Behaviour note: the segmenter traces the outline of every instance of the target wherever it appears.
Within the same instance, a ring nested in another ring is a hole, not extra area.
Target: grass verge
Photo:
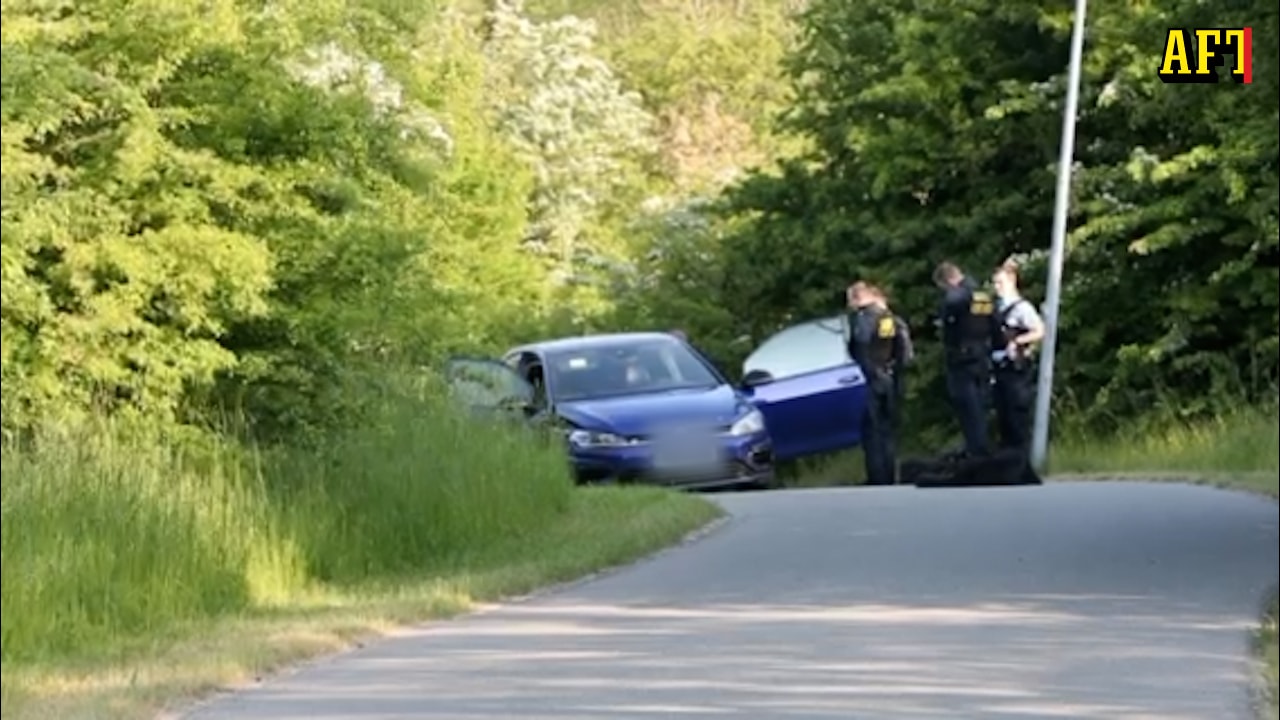
[[[1098,438],[1078,431],[1055,441],[1051,450],[1050,469],[1053,475],[1070,474],[1093,475],[1141,474],[1145,477],[1168,477],[1180,480],[1194,480],[1253,491],[1277,497],[1277,482],[1280,477],[1280,413],[1265,409],[1246,409],[1195,424],[1164,423],[1120,435]]]
[[[862,449],[853,449],[800,460],[779,468],[779,477],[784,487],[803,488],[847,486],[861,485],[865,483],[865,468]]]
[[[719,509],[699,497],[651,488],[574,489],[561,450],[533,436],[494,423],[475,423],[419,398],[391,397],[374,416],[309,447],[259,453],[211,436],[183,436],[110,425],[45,439],[35,446],[4,448],[2,485],[3,659],[0,712],[5,718],[121,719],[151,717],[163,707],[314,655],[339,650],[357,639],[403,623],[449,616],[480,602],[525,592],[635,559],[667,545],[719,515]]]
[[[1280,717],[1280,660],[1278,656],[1278,623],[1280,623],[1280,605],[1277,594],[1272,592],[1262,624],[1256,637],[1255,647],[1259,655],[1263,660],[1260,688],[1259,709],[1267,720],[1275,720]]]
[[[4,667],[2,714],[7,720],[32,720],[55,717],[70,720],[122,720],[154,717],[158,711],[214,690],[258,677],[288,664],[340,650],[404,624],[450,617],[468,610],[473,604],[513,596],[633,560],[669,545],[717,517],[720,511],[700,498],[647,488],[595,488],[575,491],[563,521],[531,541],[501,543],[457,562],[457,567],[421,577],[385,578],[362,586],[319,588],[287,605],[176,625],[167,631],[93,657]]]

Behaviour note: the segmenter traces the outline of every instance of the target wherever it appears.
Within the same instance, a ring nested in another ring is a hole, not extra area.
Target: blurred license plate
[[[720,464],[721,456],[718,438],[712,432],[684,429],[655,434],[653,448],[655,466],[660,469],[686,470],[709,469]]]

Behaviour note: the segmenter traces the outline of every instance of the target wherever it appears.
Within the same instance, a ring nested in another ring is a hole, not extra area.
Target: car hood
[[[657,426],[668,423],[706,423],[717,426],[728,426],[754,407],[731,386],[722,385],[712,389],[677,390],[626,396],[564,402],[557,405],[558,414],[575,425],[587,429],[626,435],[642,435],[650,432]]]

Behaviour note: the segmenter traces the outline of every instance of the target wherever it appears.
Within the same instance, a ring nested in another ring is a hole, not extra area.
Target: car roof
[[[651,332],[633,332],[609,333],[557,338],[523,345],[509,349],[508,354],[530,352],[541,354],[551,352],[586,350],[599,347],[656,340],[680,341],[675,336],[665,332],[649,331]]]

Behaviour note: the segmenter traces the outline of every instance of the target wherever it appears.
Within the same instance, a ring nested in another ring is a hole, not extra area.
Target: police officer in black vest
[[[934,282],[943,292],[939,315],[945,354],[945,372],[947,392],[964,437],[964,455],[972,458],[989,456],[987,411],[991,377],[990,362],[994,302],[991,296],[977,287],[953,262],[943,262],[938,265],[933,276]]]
[[[1035,389],[1034,382],[1033,350],[1044,334],[1043,321],[1032,303],[1021,296],[1018,289],[1017,265],[1007,261],[995,270],[991,279],[998,298],[993,334],[992,362],[994,375],[993,391],[1000,439],[1002,447],[1017,448],[1025,454],[1029,452],[1032,421],[1031,412]]]
[[[897,468],[894,426],[902,389],[902,374],[913,353],[909,335],[905,323],[888,309],[883,291],[862,281],[851,285],[847,292],[851,312],[848,354],[862,368],[867,379],[868,392],[862,428],[862,440],[866,473],[866,485],[891,485],[897,482]]]

